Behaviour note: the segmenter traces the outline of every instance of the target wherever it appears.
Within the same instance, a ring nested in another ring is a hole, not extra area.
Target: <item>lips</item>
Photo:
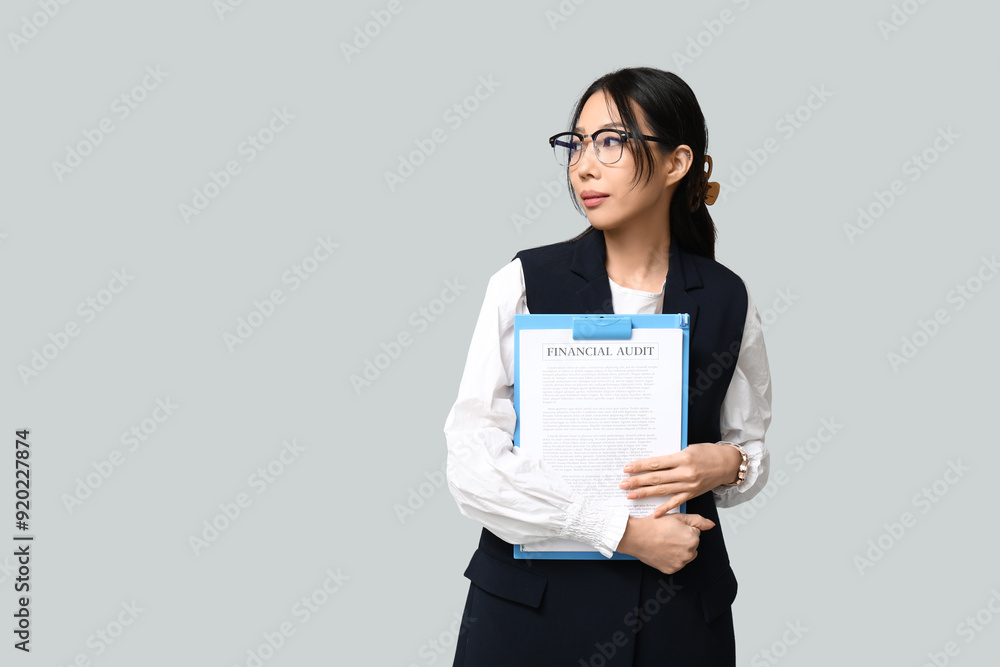
[[[580,193],[580,197],[586,206],[591,207],[598,205],[610,196],[606,193],[596,191],[586,190]]]

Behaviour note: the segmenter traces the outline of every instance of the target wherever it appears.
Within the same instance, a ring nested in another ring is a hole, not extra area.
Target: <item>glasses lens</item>
[[[620,134],[614,131],[599,131],[594,138],[594,142],[599,160],[605,164],[613,164],[619,161],[622,156],[624,142]]]
[[[576,161],[582,146],[578,138],[572,134],[567,133],[559,135],[554,139],[553,146],[555,157],[558,163],[562,166],[568,166]]]

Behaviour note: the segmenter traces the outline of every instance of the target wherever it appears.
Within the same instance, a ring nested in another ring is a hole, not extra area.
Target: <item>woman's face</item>
[[[602,90],[591,96],[584,104],[575,131],[588,136],[584,142],[584,149],[577,162],[569,168],[570,179],[577,198],[583,207],[592,226],[603,230],[633,225],[663,226],[668,217],[669,203],[677,182],[684,176],[690,163],[690,149],[686,145],[678,146],[669,157],[656,148],[652,149],[656,166],[649,182],[632,185],[637,165],[631,151],[635,149],[635,139],[627,139],[621,160],[608,166],[598,160],[593,148],[593,141],[589,135],[604,127],[624,129],[616,108]],[[637,120],[644,134],[652,135],[640,112]]]

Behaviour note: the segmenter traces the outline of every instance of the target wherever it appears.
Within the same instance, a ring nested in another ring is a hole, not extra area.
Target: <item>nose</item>
[[[582,143],[581,148],[581,153],[576,163],[573,167],[576,171],[578,175],[594,175],[595,171],[599,168],[600,162],[597,157],[596,150],[592,137],[586,137]]]

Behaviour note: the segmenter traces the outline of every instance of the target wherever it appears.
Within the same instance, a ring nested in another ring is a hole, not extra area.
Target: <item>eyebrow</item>
[[[617,128],[619,127],[624,129],[625,125],[621,123],[608,123],[596,129]],[[578,125],[572,129],[577,132],[583,133],[583,129]]]

